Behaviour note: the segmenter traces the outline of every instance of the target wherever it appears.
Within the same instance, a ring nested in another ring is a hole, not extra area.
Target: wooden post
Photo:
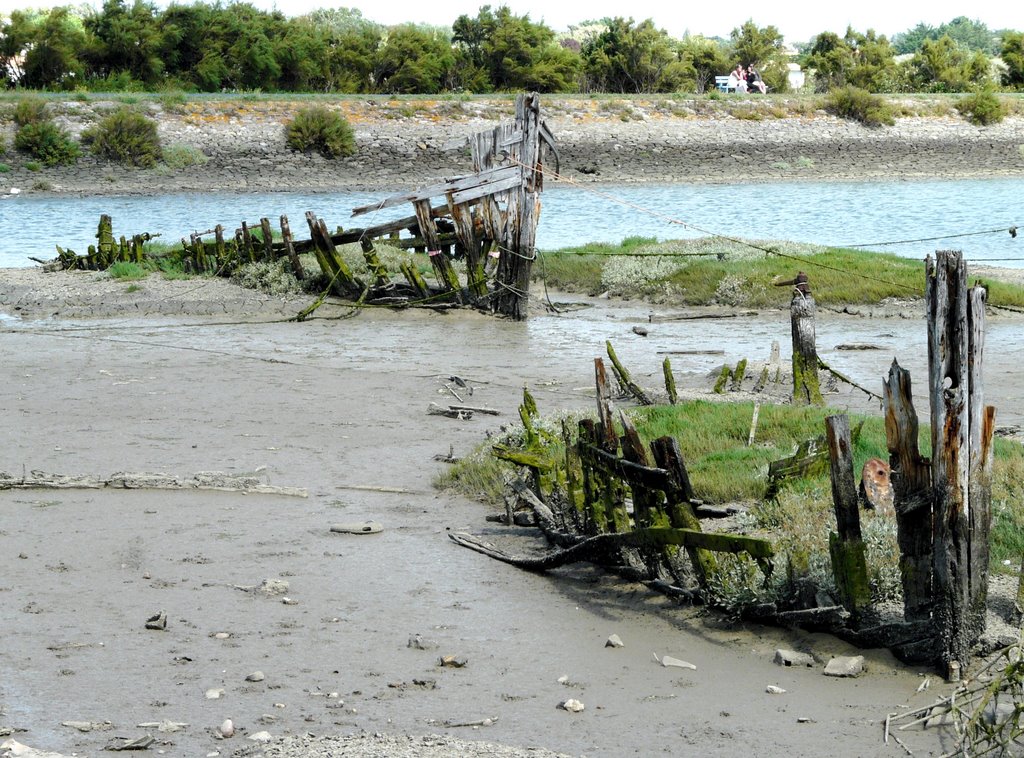
[[[516,97],[516,113],[512,133],[522,135],[517,143],[501,146],[497,129],[493,147],[496,155],[505,154],[510,165],[518,165],[522,172],[522,182],[520,188],[510,191],[508,199],[507,227],[502,244],[503,249],[498,265],[496,279],[497,291],[491,303],[494,311],[518,320],[526,320],[528,313],[529,289],[532,264],[536,257],[535,237],[540,211],[540,194],[543,184],[543,175],[541,171],[541,152],[539,106],[539,96],[536,92],[529,95],[521,93]]]
[[[663,372],[666,390],[670,404],[674,406],[677,402],[677,392],[674,377],[671,366],[670,359],[666,356],[663,362]]]
[[[224,232],[223,226],[219,224],[214,228],[215,238],[215,245],[216,257],[218,262],[218,266],[226,265],[228,258],[226,245],[223,232]]]
[[[692,508],[693,490],[677,439],[670,436],[665,436],[651,442],[652,453],[658,467],[666,470],[672,478],[674,487],[672,492],[666,492],[668,516],[672,527],[701,531],[700,522]],[[716,562],[712,552],[694,547],[686,548],[700,588],[706,588],[708,579],[716,569]]]
[[[106,214],[101,214],[96,236],[98,240],[97,252],[99,257],[99,268],[106,268],[113,262],[112,259],[115,243],[112,228],[112,219],[110,215]]]
[[[363,237],[360,241],[361,248],[368,268],[373,275],[376,286],[381,287],[387,287],[390,283],[390,279],[386,267],[381,263],[374,245],[373,240],[367,237]]]
[[[930,461],[921,457],[918,444],[919,424],[913,404],[910,374],[894,360],[890,368],[887,380],[883,385],[885,424],[897,525],[897,538],[900,551],[900,568],[904,599],[904,615],[907,622],[930,619],[932,603],[932,528],[933,510],[930,479]]]
[[[816,351],[815,318],[816,306],[805,274],[801,271],[794,280],[782,284],[795,283],[791,305],[791,323],[793,350],[792,355],[793,387],[793,403],[799,405],[823,405],[824,401],[820,392],[818,376],[818,359]]]
[[[825,423],[830,456],[832,493],[838,531],[830,534],[829,545],[834,578],[844,607],[856,618],[862,609],[871,602],[866,560],[866,547],[861,534],[859,511],[859,500],[854,476],[849,421],[847,415],[827,416]]]
[[[647,395],[641,387],[633,381],[629,373],[621,363],[617,357],[610,340],[606,340],[606,350],[612,365],[614,374],[623,388],[628,392],[642,405],[653,405],[653,401]]]
[[[457,302],[461,302],[461,297],[459,292],[461,287],[456,273],[448,257],[442,250],[439,236],[431,214],[431,205],[429,199],[414,202],[415,213],[421,234],[427,245],[427,251],[437,280],[442,292],[451,293],[450,297]]]
[[[597,428],[597,446],[606,452],[614,455],[618,453],[619,440],[615,430],[610,390],[603,362],[600,358],[595,358],[595,374],[599,422]],[[623,487],[617,478],[607,473],[599,473],[606,517],[610,530],[617,532],[626,532],[630,530],[629,518],[625,508]]]
[[[581,466],[583,497],[590,531],[595,534],[604,533],[608,531],[606,515],[603,508],[603,498],[601,488],[601,477],[592,464],[590,448],[597,445],[598,434],[595,422],[590,419],[584,419],[579,422],[577,451],[580,459]]]
[[[938,657],[949,675],[967,667],[971,648],[984,630],[987,585],[992,443],[994,408],[983,406],[982,361],[984,334],[984,290],[978,286],[968,293],[966,266],[960,251],[938,251],[934,260],[929,256],[926,263],[926,304],[928,319],[929,377],[931,400],[932,449],[931,483],[935,498],[933,558],[936,632],[942,648]]]
[[[248,226],[247,222],[243,221],[241,223],[241,230],[244,252],[249,262],[256,262],[256,255],[251,233]]]
[[[359,289],[358,284],[347,265],[338,253],[330,236],[323,219],[318,219],[312,211],[308,211],[305,215],[318,260],[324,272],[330,278],[334,291],[340,296],[346,296]]]
[[[448,193],[447,197],[457,237],[466,254],[467,287],[474,297],[482,297],[487,294],[486,277],[484,271],[481,242],[476,233],[475,226],[471,210],[468,204],[454,202],[452,193]]]
[[[284,247],[292,269],[293,275],[301,282],[305,277],[305,273],[294,247],[289,221],[286,215],[281,215],[280,220],[280,225]]]
[[[273,248],[273,234],[269,218],[263,217],[260,221],[261,232],[262,236],[262,243],[264,259],[268,263],[275,263],[276,257]]]

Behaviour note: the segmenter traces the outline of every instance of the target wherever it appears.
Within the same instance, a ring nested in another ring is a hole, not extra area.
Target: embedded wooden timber
[[[832,493],[838,531],[830,533],[829,546],[834,578],[843,605],[855,618],[870,602],[871,597],[866,560],[866,546],[863,540],[860,526],[859,501],[853,470],[853,457],[848,416],[844,415],[828,416],[825,421],[830,461]]]
[[[948,672],[966,670],[971,649],[984,630],[987,592],[994,408],[983,406],[982,359],[984,336],[984,289],[976,286],[968,293],[966,265],[960,251],[937,251],[935,258],[927,257],[926,296],[932,436],[931,487],[934,497],[933,593],[935,600],[933,615],[942,647],[938,658]]]
[[[806,275],[802,271],[794,281],[779,284],[795,283],[791,304],[793,395],[793,404],[804,405],[823,405],[824,401],[821,395],[818,377],[818,368],[819,362],[816,351],[815,318],[815,301],[810,292]]]
[[[930,461],[920,455],[918,444],[919,428],[918,417],[913,405],[911,377],[894,359],[883,387],[886,437],[890,463],[897,527],[897,539],[900,552],[900,568],[904,599],[904,616],[907,621],[930,620],[932,601],[932,535],[933,503],[931,495]]]
[[[475,190],[490,183],[503,182],[512,179],[522,181],[522,173],[519,167],[514,165],[495,168],[455,178],[420,189],[391,196],[381,201],[352,209],[353,217],[407,203],[413,203],[444,195]]]

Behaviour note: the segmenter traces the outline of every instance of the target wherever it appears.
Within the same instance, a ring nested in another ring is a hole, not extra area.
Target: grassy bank
[[[718,238],[658,242],[654,239],[633,237],[617,245],[598,243],[544,253],[541,264],[533,268],[534,275],[553,289],[590,295],[606,293],[612,296],[671,305],[718,305],[755,308],[785,307],[791,298],[791,288],[774,286],[774,282],[790,280],[801,270],[808,274],[815,299],[821,305],[876,304],[888,299],[906,300],[924,298],[925,273],[922,262],[889,254],[777,241],[736,242]],[[1024,308],[1024,288],[984,277],[980,279],[989,289],[989,303]]]
[[[836,528],[829,480],[826,472],[786,485],[774,498],[766,498],[768,462],[791,455],[799,442],[823,432],[825,416],[841,411],[816,408],[763,405],[754,445],[746,446],[753,406],[749,403],[719,403],[692,401],[678,405],[639,408],[629,411],[645,443],[666,434],[678,438],[697,496],[709,503],[744,503],[750,507],[738,524],[744,533],[771,539],[782,566],[791,566],[786,582],[792,584],[793,572],[826,589],[833,588],[827,536]],[[992,499],[993,520],[991,561],[994,570],[1004,570],[1003,560],[1017,564],[1024,550],[1024,445],[996,439]],[[892,517],[864,511],[863,524],[874,601],[897,600],[901,595],[895,522]],[[499,507],[505,479],[511,472],[509,465],[493,458],[490,441],[442,474],[436,484]],[[732,559],[725,561],[718,602],[727,606],[766,599],[763,592],[745,584],[747,574],[754,576],[753,567]],[[883,419],[875,417],[851,417],[851,427],[863,424],[853,450],[856,473],[872,457],[888,460]],[[560,416],[543,420],[543,427],[551,431],[544,449],[552,462],[564,462]],[[514,446],[520,443],[521,429],[510,431],[500,442]],[[930,455],[929,429],[921,429],[921,454]],[[784,595],[788,589],[780,584],[770,591]],[[569,413],[570,428],[575,429],[578,417]]]

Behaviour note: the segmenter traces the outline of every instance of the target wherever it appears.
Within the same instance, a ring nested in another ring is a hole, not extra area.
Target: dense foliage
[[[83,133],[82,140],[89,144],[93,153],[118,163],[145,168],[152,168],[161,157],[161,149],[155,121],[128,107],[122,107],[106,116],[95,126]]]
[[[724,39],[687,34],[681,39],[673,38],[653,20],[618,17],[586,21],[560,32],[502,6],[483,5],[475,15],[461,14],[450,27],[407,24],[385,28],[349,8],[321,9],[296,17],[259,9],[247,2],[174,2],[163,8],[150,0],[105,0],[99,10],[72,4],[47,10],[21,9],[0,16],[0,79],[9,87],[63,91],[126,91],[141,90],[377,93],[502,92],[529,89],[544,92],[705,92],[737,63],[756,67],[773,92],[786,91],[793,54],[777,28],[746,21]],[[988,83],[1024,88],[1024,58],[1020,32],[988,29],[983,23],[962,17],[936,27],[921,24],[889,40],[872,31],[823,32],[799,48],[818,92],[849,84],[872,92],[927,91],[969,91]],[[989,59],[1002,55],[1004,67],[993,74]],[[897,63],[896,54],[913,55],[909,62]]]
[[[300,110],[292,121],[286,125],[286,143],[291,149],[306,152],[318,152],[326,158],[336,158],[352,155],[355,151],[355,139],[353,130],[345,118],[339,113],[320,106],[312,106]]]

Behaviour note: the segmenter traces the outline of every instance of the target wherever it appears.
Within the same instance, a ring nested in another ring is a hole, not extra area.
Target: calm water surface
[[[617,242],[634,235],[664,239],[695,237],[717,232],[752,239],[780,239],[834,245],[870,244],[871,248],[920,259],[937,248],[961,248],[968,259],[1024,268],[1024,233],[1019,241],[1004,232],[902,245],[882,244],[890,241],[951,236],[1024,224],[1024,212],[1004,199],[1024,195],[1024,179],[845,183],[823,182],[725,185],[656,185],[603,187],[596,191],[554,184],[545,191],[543,211],[538,231],[538,247],[543,251],[595,241]],[[56,244],[84,253],[93,239],[100,213],[113,215],[115,234],[158,233],[169,242],[220,224],[232,231],[244,220],[252,222],[266,215],[275,223],[281,214],[287,214],[297,235],[304,236],[303,214],[310,209],[326,219],[329,226],[367,226],[412,214],[406,205],[352,219],[350,209],[385,197],[388,193],[345,192],[341,193],[187,193],[145,197],[129,196],[80,197],[4,196],[0,200],[0,267],[31,266],[28,256],[54,258]]]

